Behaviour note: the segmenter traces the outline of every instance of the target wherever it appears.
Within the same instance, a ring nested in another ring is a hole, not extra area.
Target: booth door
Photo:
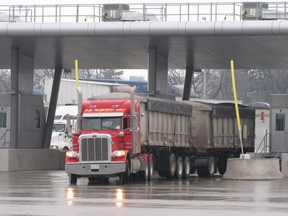
[[[288,152],[288,109],[274,109],[272,110],[271,123],[271,136],[270,151],[273,152]]]

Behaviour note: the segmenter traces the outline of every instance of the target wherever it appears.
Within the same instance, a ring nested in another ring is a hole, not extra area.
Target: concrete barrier
[[[65,153],[58,150],[48,149],[0,149],[0,171],[15,171],[48,170],[64,170],[65,158]]]
[[[280,179],[284,177],[280,171],[279,159],[271,158],[273,159],[245,159],[233,158],[229,158],[227,164],[227,169],[223,177],[223,179],[245,180],[267,180]]]

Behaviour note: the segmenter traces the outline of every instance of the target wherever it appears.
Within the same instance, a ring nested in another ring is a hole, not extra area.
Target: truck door
[[[1,106],[0,109],[0,148],[9,148],[10,146],[10,107]]]
[[[270,151],[273,152],[277,152],[281,151],[282,152],[288,151],[288,109],[272,109],[271,124],[271,136]]]

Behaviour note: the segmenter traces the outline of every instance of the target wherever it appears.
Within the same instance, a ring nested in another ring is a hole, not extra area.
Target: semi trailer
[[[111,176],[119,176],[119,184],[125,184],[132,179],[139,179],[143,181],[151,181],[155,169],[161,177],[182,179],[187,177],[196,170],[200,177],[211,177],[217,172],[225,174],[228,157],[238,157],[241,152],[235,115],[234,104],[208,104],[192,101],[184,101],[180,102],[136,95],[132,90],[131,94],[123,93],[112,93],[94,97],[82,102],[81,123],[82,127],[80,131],[74,134],[72,140],[74,150],[66,152],[66,159],[65,170],[69,177],[70,184],[77,185],[77,179],[83,177],[87,178],[91,181],[103,180],[107,181]],[[240,105],[240,114],[243,127],[243,152],[254,152],[255,110]]]

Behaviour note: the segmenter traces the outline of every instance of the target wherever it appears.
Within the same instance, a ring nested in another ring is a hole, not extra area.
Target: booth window
[[[34,128],[39,129],[40,127],[40,121],[41,123],[40,119],[40,115],[41,111],[39,109],[35,109],[34,116]]]
[[[6,128],[7,126],[7,113],[3,112],[0,112],[0,128]]]
[[[277,113],[276,116],[276,131],[285,131],[285,114],[283,113]]]

